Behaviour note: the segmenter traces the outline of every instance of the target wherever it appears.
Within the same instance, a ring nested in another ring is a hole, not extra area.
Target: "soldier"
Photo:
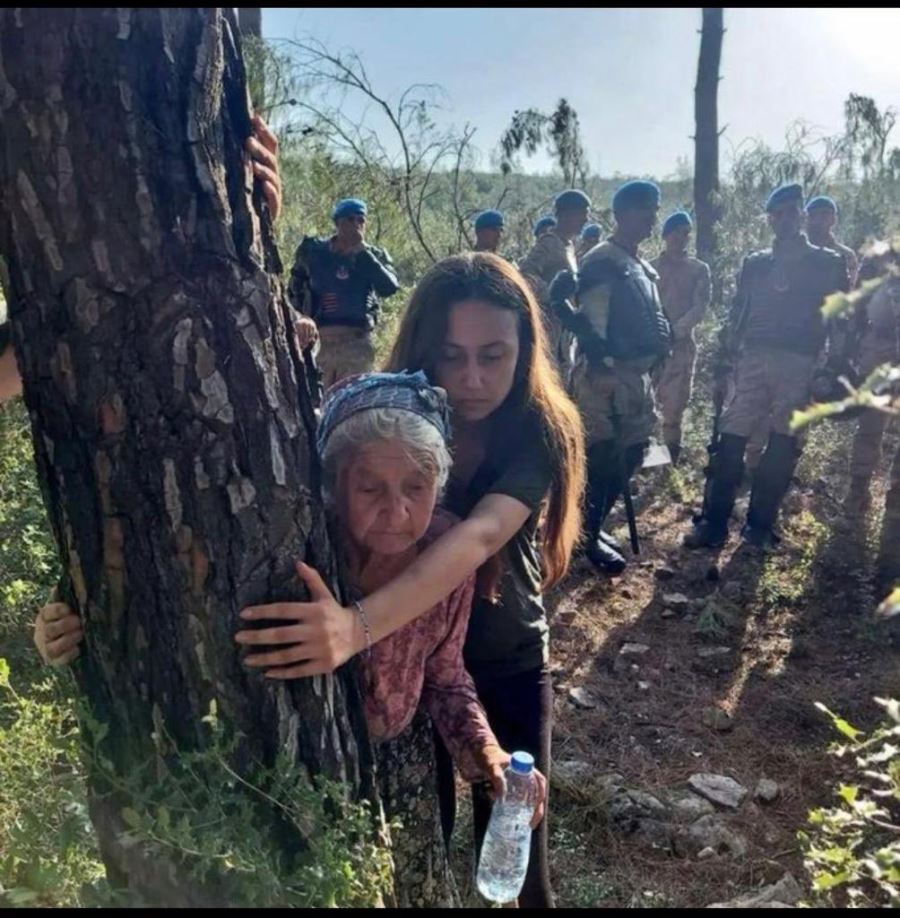
[[[886,279],[857,310],[863,325],[859,347],[859,362],[860,378],[865,379],[879,366],[886,363],[895,364],[900,363],[900,277],[893,275]],[[850,464],[851,482],[844,504],[844,511],[849,518],[865,515],[870,505],[870,483],[881,458],[883,436],[890,417],[885,412],[869,408],[862,411],[854,439]],[[888,248],[879,258],[868,261],[863,270],[875,276],[887,270],[890,263],[897,264],[900,258]]]
[[[836,240],[833,233],[838,217],[838,206],[832,198],[825,196],[816,196],[808,202],[805,209],[807,232],[810,243],[836,252],[844,258],[848,273],[851,289],[855,288],[859,267],[858,258],[854,250]]]
[[[583,257],[596,245],[600,242],[602,230],[601,226],[596,223],[590,223],[585,225],[581,232],[578,249],[576,254],[579,264]]]
[[[847,266],[851,289],[856,285],[859,265],[857,256],[853,249],[838,242],[833,235],[833,230],[837,222],[838,212],[837,204],[829,196],[820,196],[810,199],[805,208],[808,239],[812,244],[835,251],[843,257]],[[752,434],[747,446],[745,461],[747,472],[751,479],[759,465],[767,441],[768,429],[764,426]]]
[[[586,529],[586,554],[598,570],[612,574],[620,573],[627,564],[619,546],[601,527],[642,460],[655,422],[649,372],[667,353],[671,332],[659,299],[656,270],[638,255],[638,245],[652,234],[659,205],[660,189],[652,182],[632,181],[618,188],[612,200],[616,226],[610,239],[594,247],[583,260],[577,283],[563,272],[551,287],[551,299],[564,325],[577,336],[578,355],[572,377],[573,395],[581,411],[588,445],[588,479]],[[576,312],[566,300],[574,291],[579,307]]]
[[[663,420],[663,437],[671,455],[673,464],[677,464],[681,449],[683,415],[691,395],[696,349],[694,329],[704,316],[710,301],[711,293],[710,269],[707,264],[686,253],[693,222],[685,211],[679,211],[670,215],[663,224],[662,232],[665,248],[663,252],[652,264],[659,275],[659,292],[663,308],[672,326],[673,350],[657,375],[656,393]]]
[[[296,252],[289,288],[290,301],[302,316],[296,326],[299,345],[305,348],[318,337],[320,341],[318,360],[325,388],[349,375],[371,371],[375,357],[371,334],[378,321],[380,306],[377,296],[390,297],[400,288],[389,254],[383,249],[365,242],[367,211],[365,202],[352,198],[339,201],[331,214],[337,230],[329,239],[305,236]]]
[[[537,239],[549,232],[556,226],[556,218],[551,215],[546,215],[537,220],[534,225],[533,232],[535,239]]]
[[[571,336],[564,332],[559,319],[550,307],[548,291],[550,283],[559,271],[566,270],[575,271],[577,267],[574,242],[586,221],[591,202],[586,194],[579,190],[567,190],[556,196],[555,203],[556,226],[538,237],[530,252],[519,264],[519,268],[529,281],[542,307],[550,350],[564,379],[568,376],[571,363]]]
[[[748,438],[765,419],[771,433],[752,486],[748,516],[742,534],[749,543],[765,548],[777,540],[772,531],[780,504],[789,486],[800,451],[800,443],[789,427],[792,412],[806,404],[827,332],[820,310],[824,300],[832,291],[849,289],[849,278],[843,258],[831,251],[811,245],[802,230],[803,196],[799,183],[777,187],[766,202],[769,224],[775,236],[772,248],[745,257],[726,334],[726,353],[736,361],[735,394],[722,415],[718,439],[708,469],[709,478],[702,513],[684,542],[686,548],[719,547],[726,541],[728,522],[744,469],[744,453]]]
[[[474,251],[483,252],[489,252],[497,254],[504,231],[504,221],[503,214],[497,210],[487,210],[480,213],[474,221],[473,225],[476,237]]]

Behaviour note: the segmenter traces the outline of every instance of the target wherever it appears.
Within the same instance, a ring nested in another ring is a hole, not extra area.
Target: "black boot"
[[[627,561],[623,555],[601,539],[598,538],[588,543],[586,550],[586,555],[591,562],[600,572],[614,576],[622,573],[627,566]]]
[[[608,574],[620,574],[626,566],[625,558],[619,551],[602,536],[602,525],[614,501],[619,473],[619,460],[615,440],[605,440],[594,444],[588,449],[588,474],[587,507],[585,522],[585,551],[588,558],[600,572]]]
[[[796,438],[788,435],[772,433],[754,479],[746,524],[742,532],[745,540],[760,547],[770,547],[779,540],[773,531],[779,508],[789,487],[800,453],[799,444]]]
[[[729,434],[721,434],[716,449],[710,460],[708,485],[702,514],[695,523],[693,532],[684,537],[683,543],[686,548],[721,547],[727,541],[728,524],[744,469],[744,454],[747,438]]]
[[[601,529],[599,532],[598,537],[599,541],[603,542],[608,546],[621,554],[623,549],[621,542],[615,538],[605,530]]]

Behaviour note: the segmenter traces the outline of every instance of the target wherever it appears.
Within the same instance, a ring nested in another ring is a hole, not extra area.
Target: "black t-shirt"
[[[466,488],[450,477],[444,502],[446,508],[461,518],[466,518],[476,504],[487,494],[502,494],[518,500],[534,512],[499,554],[502,568],[495,602],[481,596],[475,597],[465,647],[466,667],[474,675],[508,676],[539,667],[548,660],[548,627],[542,594],[542,576],[538,534],[539,515],[553,479],[553,456],[540,420],[533,412],[514,411],[497,420],[484,460]]]

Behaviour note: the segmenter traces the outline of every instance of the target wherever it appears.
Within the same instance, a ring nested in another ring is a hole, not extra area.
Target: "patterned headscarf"
[[[449,441],[451,433],[446,391],[430,384],[423,371],[412,373],[368,373],[348,377],[330,388],[326,394],[317,434],[317,447],[320,455],[324,455],[328,440],[336,428],[354,414],[369,409],[396,409],[408,411],[418,415],[434,426],[441,434],[445,441]]]

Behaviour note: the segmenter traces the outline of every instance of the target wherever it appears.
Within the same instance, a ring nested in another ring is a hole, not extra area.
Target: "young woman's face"
[[[470,422],[482,421],[501,405],[512,389],[519,353],[518,315],[514,311],[496,306],[482,300],[465,300],[452,307],[449,315],[447,334],[436,367],[436,384],[445,389],[455,417]]]
[[[360,448],[343,468],[343,483],[344,523],[351,537],[359,546],[381,554],[399,554],[414,545],[427,530],[437,499],[436,481],[424,471],[403,445],[392,441],[375,441]]]

